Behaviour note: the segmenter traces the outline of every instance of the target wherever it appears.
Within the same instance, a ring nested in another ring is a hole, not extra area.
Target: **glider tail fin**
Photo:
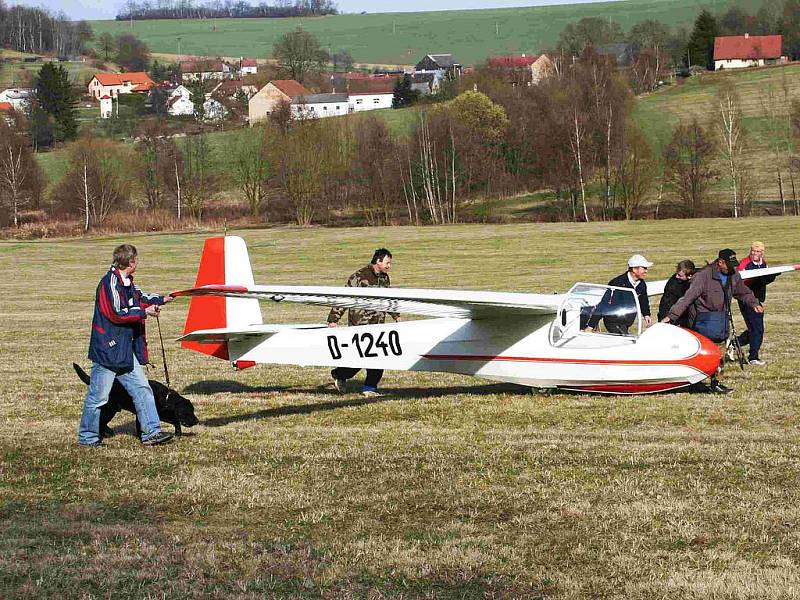
[[[254,283],[247,247],[243,239],[236,236],[227,236],[206,239],[194,287],[216,284],[252,287]],[[232,298],[217,296],[197,296],[191,298],[189,309],[184,329],[184,334],[206,329],[233,328],[262,324],[262,316],[258,300],[253,298]],[[192,341],[184,341],[181,346],[225,360],[232,360],[228,342],[203,343]]]

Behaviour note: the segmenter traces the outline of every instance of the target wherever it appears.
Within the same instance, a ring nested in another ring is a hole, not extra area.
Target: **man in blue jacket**
[[[172,301],[173,297],[145,293],[134,284],[132,276],[138,266],[138,254],[134,245],[124,244],[114,249],[112,266],[100,281],[97,288],[88,357],[93,363],[90,382],[79,427],[79,445],[86,447],[102,446],[99,428],[100,408],[107,403],[114,380],[118,379],[132,397],[142,431],[142,442],[147,445],[155,445],[170,441],[172,434],[162,432],[153,394],[143,367],[148,361],[145,327],[146,316],[157,316],[162,305]]]

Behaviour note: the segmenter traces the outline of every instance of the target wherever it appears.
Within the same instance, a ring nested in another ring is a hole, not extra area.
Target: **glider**
[[[244,369],[261,363],[459,373],[532,387],[619,394],[656,393],[688,386],[714,374],[720,362],[719,346],[695,332],[659,322],[644,330],[636,294],[630,289],[578,282],[565,294],[540,294],[452,290],[315,286],[255,285],[246,244],[241,237],[229,236],[206,239],[194,288],[171,293],[191,298],[181,346],[231,362],[235,368]],[[259,300],[390,312],[430,318],[362,326],[329,328],[324,324],[264,324]],[[591,318],[621,320],[630,324],[630,336],[583,331]],[[744,278],[800,270],[800,265],[741,272]],[[666,280],[647,283],[650,296],[662,294]]]

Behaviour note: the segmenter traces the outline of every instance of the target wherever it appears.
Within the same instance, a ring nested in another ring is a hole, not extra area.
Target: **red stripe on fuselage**
[[[672,365],[690,366],[710,376],[717,370],[721,356],[719,349],[715,344],[703,336],[689,330],[698,340],[700,347],[695,355],[686,359],[674,360],[624,360],[602,359],[508,356],[484,355],[449,355],[427,354],[421,356],[429,360],[486,362],[499,361],[594,365],[628,365],[639,366]]]

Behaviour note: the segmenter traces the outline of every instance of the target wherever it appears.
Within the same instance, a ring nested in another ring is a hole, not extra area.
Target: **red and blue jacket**
[[[764,304],[766,297],[766,286],[775,281],[777,275],[763,276],[745,280],[744,283],[751,289],[758,300]],[[751,258],[748,256],[739,262],[737,267],[737,271],[764,269],[768,267],[766,260],[762,260],[761,264],[757,264],[753,263]]]
[[[125,284],[118,268],[112,266],[99,283],[97,288],[88,357],[92,361],[112,370],[121,370],[132,369],[134,354],[141,365],[148,364],[148,352],[145,332],[146,308],[151,305],[164,305],[164,298],[159,295],[145,293],[133,283],[133,278],[129,277],[128,285]]]

